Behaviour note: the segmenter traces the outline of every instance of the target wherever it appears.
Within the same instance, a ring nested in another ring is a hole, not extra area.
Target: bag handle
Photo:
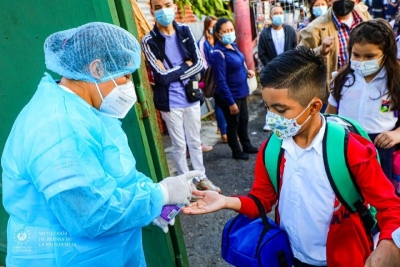
[[[264,210],[263,206],[258,198],[253,195],[249,194],[248,197],[252,199],[255,202],[259,212],[261,218],[263,222],[265,228],[272,228],[271,224],[269,222]]]

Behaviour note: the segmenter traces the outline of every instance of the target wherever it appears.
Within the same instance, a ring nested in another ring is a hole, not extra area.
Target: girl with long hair
[[[397,48],[393,31],[389,23],[382,19],[376,19],[361,23],[352,30],[349,40],[348,52],[351,57],[348,65],[337,74],[332,83],[332,89],[326,113],[333,113],[353,119],[358,122],[367,132],[377,148],[381,161],[382,168],[388,178],[392,180],[392,157],[396,144],[400,144],[400,128],[396,127],[398,120],[398,111],[400,107],[400,65],[397,59]]]

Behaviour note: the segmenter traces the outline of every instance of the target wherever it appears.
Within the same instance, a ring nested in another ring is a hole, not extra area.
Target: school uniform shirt
[[[323,125],[309,147],[305,149],[300,148],[294,141],[293,138],[287,138],[283,140],[282,147],[285,151],[286,166],[282,181],[281,200],[279,203],[280,227],[288,233],[291,246],[295,257],[305,263],[318,266],[326,266],[326,240],[333,209],[335,195],[325,171],[322,153],[322,142],[325,130],[325,119],[321,116]]]
[[[385,68],[382,68],[376,76],[368,83],[365,81],[364,77],[355,72],[354,73],[354,77],[351,75],[347,76],[347,80],[344,85],[341,94],[341,98],[338,104],[332,95],[328,98],[329,104],[339,109],[338,110],[338,115],[350,118],[356,121],[370,134],[375,134],[393,130],[398,119],[395,115],[394,111],[390,110],[390,98],[388,94],[387,81],[387,76]]]
[[[310,146],[304,150],[298,149],[292,140],[284,140],[282,146],[285,151],[280,166],[280,188],[279,201],[276,210],[276,220],[280,227],[287,231],[295,257],[306,263],[317,265],[324,265],[324,259],[327,266],[342,267],[354,266],[363,267],[366,260],[371,253],[373,245],[371,237],[367,235],[358,213],[349,213],[343,205],[338,201],[336,196],[332,196],[332,190],[324,172],[323,157],[321,153],[321,137],[325,132],[325,127],[323,126]],[[358,135],[350,133],[348,139],[348,148],[347,153],[348,165],[366,201],[376,208],[378,212],[376,216],[381,230],[380,239],[392,239],[391,234],[400,226],[400,199],[395,195],[392,184],[385,176],[376,158],[376,150],[372,143]],[[278,197],[268,175],[264,161],[266,140],[262,145],[255,164],[254,182],[249,193],[257,197],[262,203],[267,213],[271,211],[274,204],[278,201]],[[240,196],[241,206],[239,212],[253,218],[259,217],[257,206],[252,199],[246,196]]]

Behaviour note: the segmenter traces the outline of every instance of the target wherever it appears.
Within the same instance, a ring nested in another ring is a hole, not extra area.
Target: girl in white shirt
[[[400,128],[396,128],[400,106],[400,65],[397,59],[397,48],[393,31],[389,23],[382,19],[377,19],[361,23],[352,30],[349,40],[348,52],[351,56],[350,61],[346,67],[339,72],[332,82],[332,90],[329,99],[329,104],[326,112],[337,114],[356,120],[367,132],[377,148],[381,161],[382,168],[388,178],[392,179],[392,156],[396,144],[400,144]]]

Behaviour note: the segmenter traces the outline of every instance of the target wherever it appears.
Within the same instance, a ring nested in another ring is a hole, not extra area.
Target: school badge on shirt
[[[390,109],[390,100],[386,100],[382,99],[380,108],[380,112],[385,113],[387,113]]]

